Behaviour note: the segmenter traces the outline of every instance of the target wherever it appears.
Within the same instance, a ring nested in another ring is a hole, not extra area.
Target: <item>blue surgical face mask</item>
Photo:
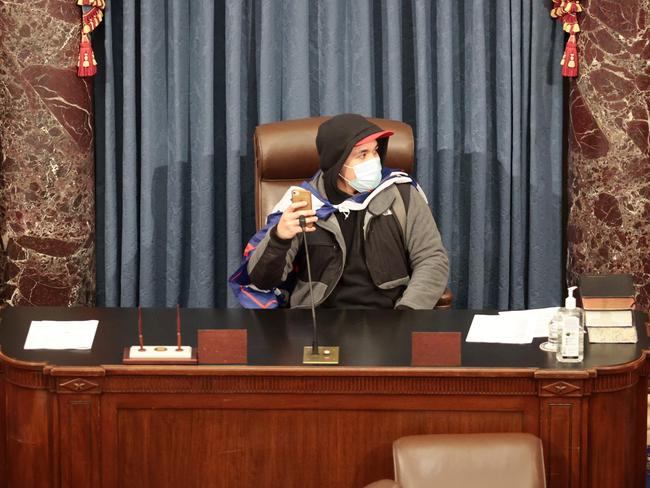
[[[344,165],[352,168],[356,176],[354,179],[350,180],[347,179],[341,175],[341,176],[351,187],[360,192],[372,191],[378,186],[381,180],[381,161],[379,157],[374,158],[354,166]]]

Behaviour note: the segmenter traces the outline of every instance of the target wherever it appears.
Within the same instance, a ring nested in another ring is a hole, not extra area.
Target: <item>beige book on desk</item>
[[[624,344],[637,343],[638,339],[637,332],[635,327],[588,327],[588,331],[587,333],[590,343]]]
[[[633,327],[633,320],[632,311],[628,309],[623,310],[585,310],[585,323],[587,327]]]

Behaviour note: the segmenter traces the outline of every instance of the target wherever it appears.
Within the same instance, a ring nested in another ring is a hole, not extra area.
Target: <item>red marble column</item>
[[[591,0],[583,2],[585,7],[578,44],[581,64],[579,78],[570,82],[570,130],[568,180],[569,219],[568,224],[568,281],[575,284],[578,275],[587,272],[628,272],[634,274],[638,308],[650,309],[650,152],[649,126],[650,92],[650,0]]]
[[[93,303],[95,286],[94,255],[95,220],[94,213],[94,173],[92,95],[92,81],[78,78],[76,72],[80,30],[80,8],[71,0],[30,1],[26,0],[0,0],[0,237],[3,252],[0,261],[2,281],[1,302],[16,305],[68,305]]]

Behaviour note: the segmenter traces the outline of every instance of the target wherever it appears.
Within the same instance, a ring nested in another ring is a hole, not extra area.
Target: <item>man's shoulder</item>
[[[397,189],[402,199],[406,213],[408,211],[411,197],[411,193],[413,186],[411,183],[399,183],[394,185]]]

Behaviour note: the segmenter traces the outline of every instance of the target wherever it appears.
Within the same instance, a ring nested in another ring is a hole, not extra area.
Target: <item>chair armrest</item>
[[[383,479],[385,480],[381,480],[377,481],[365,486],[365,488],[400,488],[399,484],[392,480]]]

